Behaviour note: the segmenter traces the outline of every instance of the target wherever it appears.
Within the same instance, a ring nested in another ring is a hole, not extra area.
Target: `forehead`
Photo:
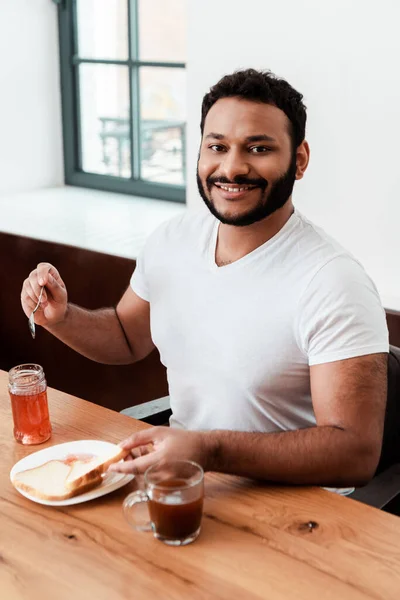
[[[274,137],[278,141],[290,140],[290,121],[282,110],[273,105],[246,100],[235,97],[219,99],[211,108],[206,117],[204,127],[204,137],[211,132],[221,134],[228,138],[232,138],[243,139],[250,136],[264,134]]]

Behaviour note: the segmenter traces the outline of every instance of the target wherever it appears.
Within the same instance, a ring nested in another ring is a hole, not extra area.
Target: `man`
[[[24,283],[22,291],[22,307],[28,316],[37,302],[41,284],[46,286],[42,308],[34,320],[77,351],[94,360],[114,365],[142,360],[156,345],[167,368],[172,412],[171,427],[152,428],[132,436],[124,445],[132,451],[132,459],[112,469],[140,473],[154,463],[178,458],[195,460],[207,469],[278,482],[340,486],[363,485],[373,476],[380,456],[385,405],[388,341],[385,317],[375,286],[355,259],[293,208],[292,191],[295,180],[302,179],[309,161],[309,147],[305,139],[306,112],[301,95],[282,79],[250,69],[222,78],[203,99],[201,127],[202,138],[197,173],[199,192],[210,212],[184,215],[161,226],[148,240],[128,288],[116,308],[88,311],[68,303],[65,285],[55,267],[42,262]],[[149,443],[153,449],[148,453],[140,450]]]

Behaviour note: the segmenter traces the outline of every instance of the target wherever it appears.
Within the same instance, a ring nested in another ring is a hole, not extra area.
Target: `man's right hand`
[[[28,278],[24,281],[21,293],[21,302],[25,315],[29,318],[37,303],[41,287],[44,286],[41,304],[34,316],[35,323],[45,327],[50,327],[64,320],[67,310],[67,304],[68,300],[66,287],[60,275],[55,267],[48,263],[39,263],[36,269],[31,272]]]

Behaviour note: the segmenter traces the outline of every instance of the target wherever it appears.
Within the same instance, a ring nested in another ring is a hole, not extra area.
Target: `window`
[[[66,184],[185,202],[186,100],[185,66],[186,52],[186,0],[55,0],[59,5],[59,19],[64,148]]]

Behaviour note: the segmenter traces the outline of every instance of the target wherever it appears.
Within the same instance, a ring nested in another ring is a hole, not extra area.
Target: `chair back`
[[[391,345],[388,360],[388,388],[382,451],[376,474],[381,472],[392,465],[400,462],[400,348]]]

